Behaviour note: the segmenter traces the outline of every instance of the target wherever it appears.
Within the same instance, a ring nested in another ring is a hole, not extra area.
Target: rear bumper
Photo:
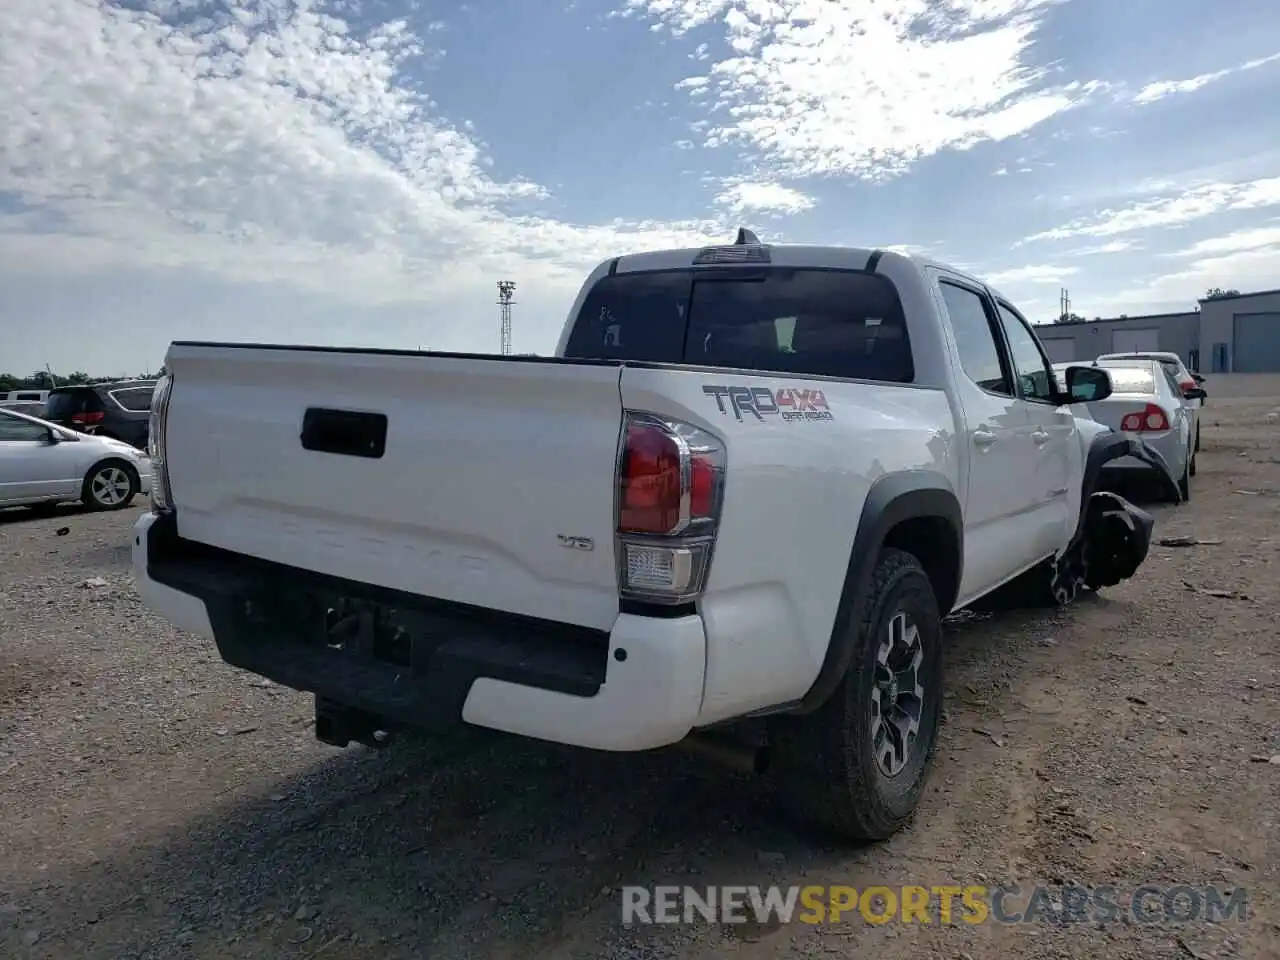
[[[280,683],[407,726],[437,730],[460,722],[559,743],[612,751],[644,750],[676,743],[691,731],[701,707],[706,659],[706,640],[700,616],[661,619],[620,614],[609,633],[399,594],[275,565],[180,540],[174,521],[147,513],[134,526],[133,564],[139,592],[152,609],[180,628],[214,641],[224,661]],[[332,646],[343,623],[326,627],[323,604],[336,595],[353,599],[359,606],[340,650]],[[395,618],[374,632],[366,603]]]
[[[1185,458],[1181,439],[1175,432],[1168,432],[1154,438],[1135,435],[1147,449],[1156,453],[1163,461],[1175,481],[1182,474]],[[1158,471],[1160,468],[1147,461],[1132,455],[1128,455],[1106,462],[1104,470],[1131,470]]]

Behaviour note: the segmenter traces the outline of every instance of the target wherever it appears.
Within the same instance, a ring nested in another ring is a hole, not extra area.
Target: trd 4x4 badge
[[[715,398],[719,410],[723,415],[732,412],[738,421],[744,420],[745,415],[750,415],[762,422],[768,417],[779,417],[784,421],[814,420],[825,421],[834,419],[822,390],[804,388],[800,389],[710,385],[703,385],[703,393]]]

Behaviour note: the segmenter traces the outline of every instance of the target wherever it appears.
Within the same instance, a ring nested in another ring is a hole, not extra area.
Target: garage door
[[[1237,314],[1234,318],[1234,342],[1232,371],[1237,372],[1280,372],[1280,313],[1261,313],[1257,314]]]
[[[1141,329],[1115,330],[1112,334],[1112,344],[1110,352],[1117,353],[1144,352],[1156,351],[1160,349],[1158,328],[1145,328]]]
[[[1076,360],[1074,338],[1041,338],[1041,342],[1051,362],[1056,363],[1070,362]]]

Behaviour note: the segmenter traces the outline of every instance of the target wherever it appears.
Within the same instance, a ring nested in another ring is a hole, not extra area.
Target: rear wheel
[[[829,699],[810,715],[774,717],[769,729],[771,763],[780,776],[779,786],[784,804],[806,821],[852,840],[883,840],[900,830],[913,814],[931,768],[941,714],[942,684],[941,651],[941,618],[931,583],[916,557],[899,549],[884,549],[876,565],[861,623],[852,624],[854,652],[848,671]]]
[[[138,478],[130,466],[120,461],[109,460],[95,466],[85,478],[81,499],[86,508],[93,511],[103,511],[121,509],[128,506],[138,492]]]

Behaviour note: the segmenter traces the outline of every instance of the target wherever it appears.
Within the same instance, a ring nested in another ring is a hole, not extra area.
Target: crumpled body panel
[[[1163,457],[1139,438],[1113,431],[1096,436],[1090,446],[1086,460],[1082,488],[1081,512],[1075,536],[1065,552],[1069,555],[1079,551],[1083,552],[1084,582],[1092,589],[1114,585],[1134,575],[1148,555],[1155,518],[1117,493],[1097,490],[1105,463],[1127,456],[1132,456],[1152,466],[1174,502],[1182,502],[1177,481]]]

